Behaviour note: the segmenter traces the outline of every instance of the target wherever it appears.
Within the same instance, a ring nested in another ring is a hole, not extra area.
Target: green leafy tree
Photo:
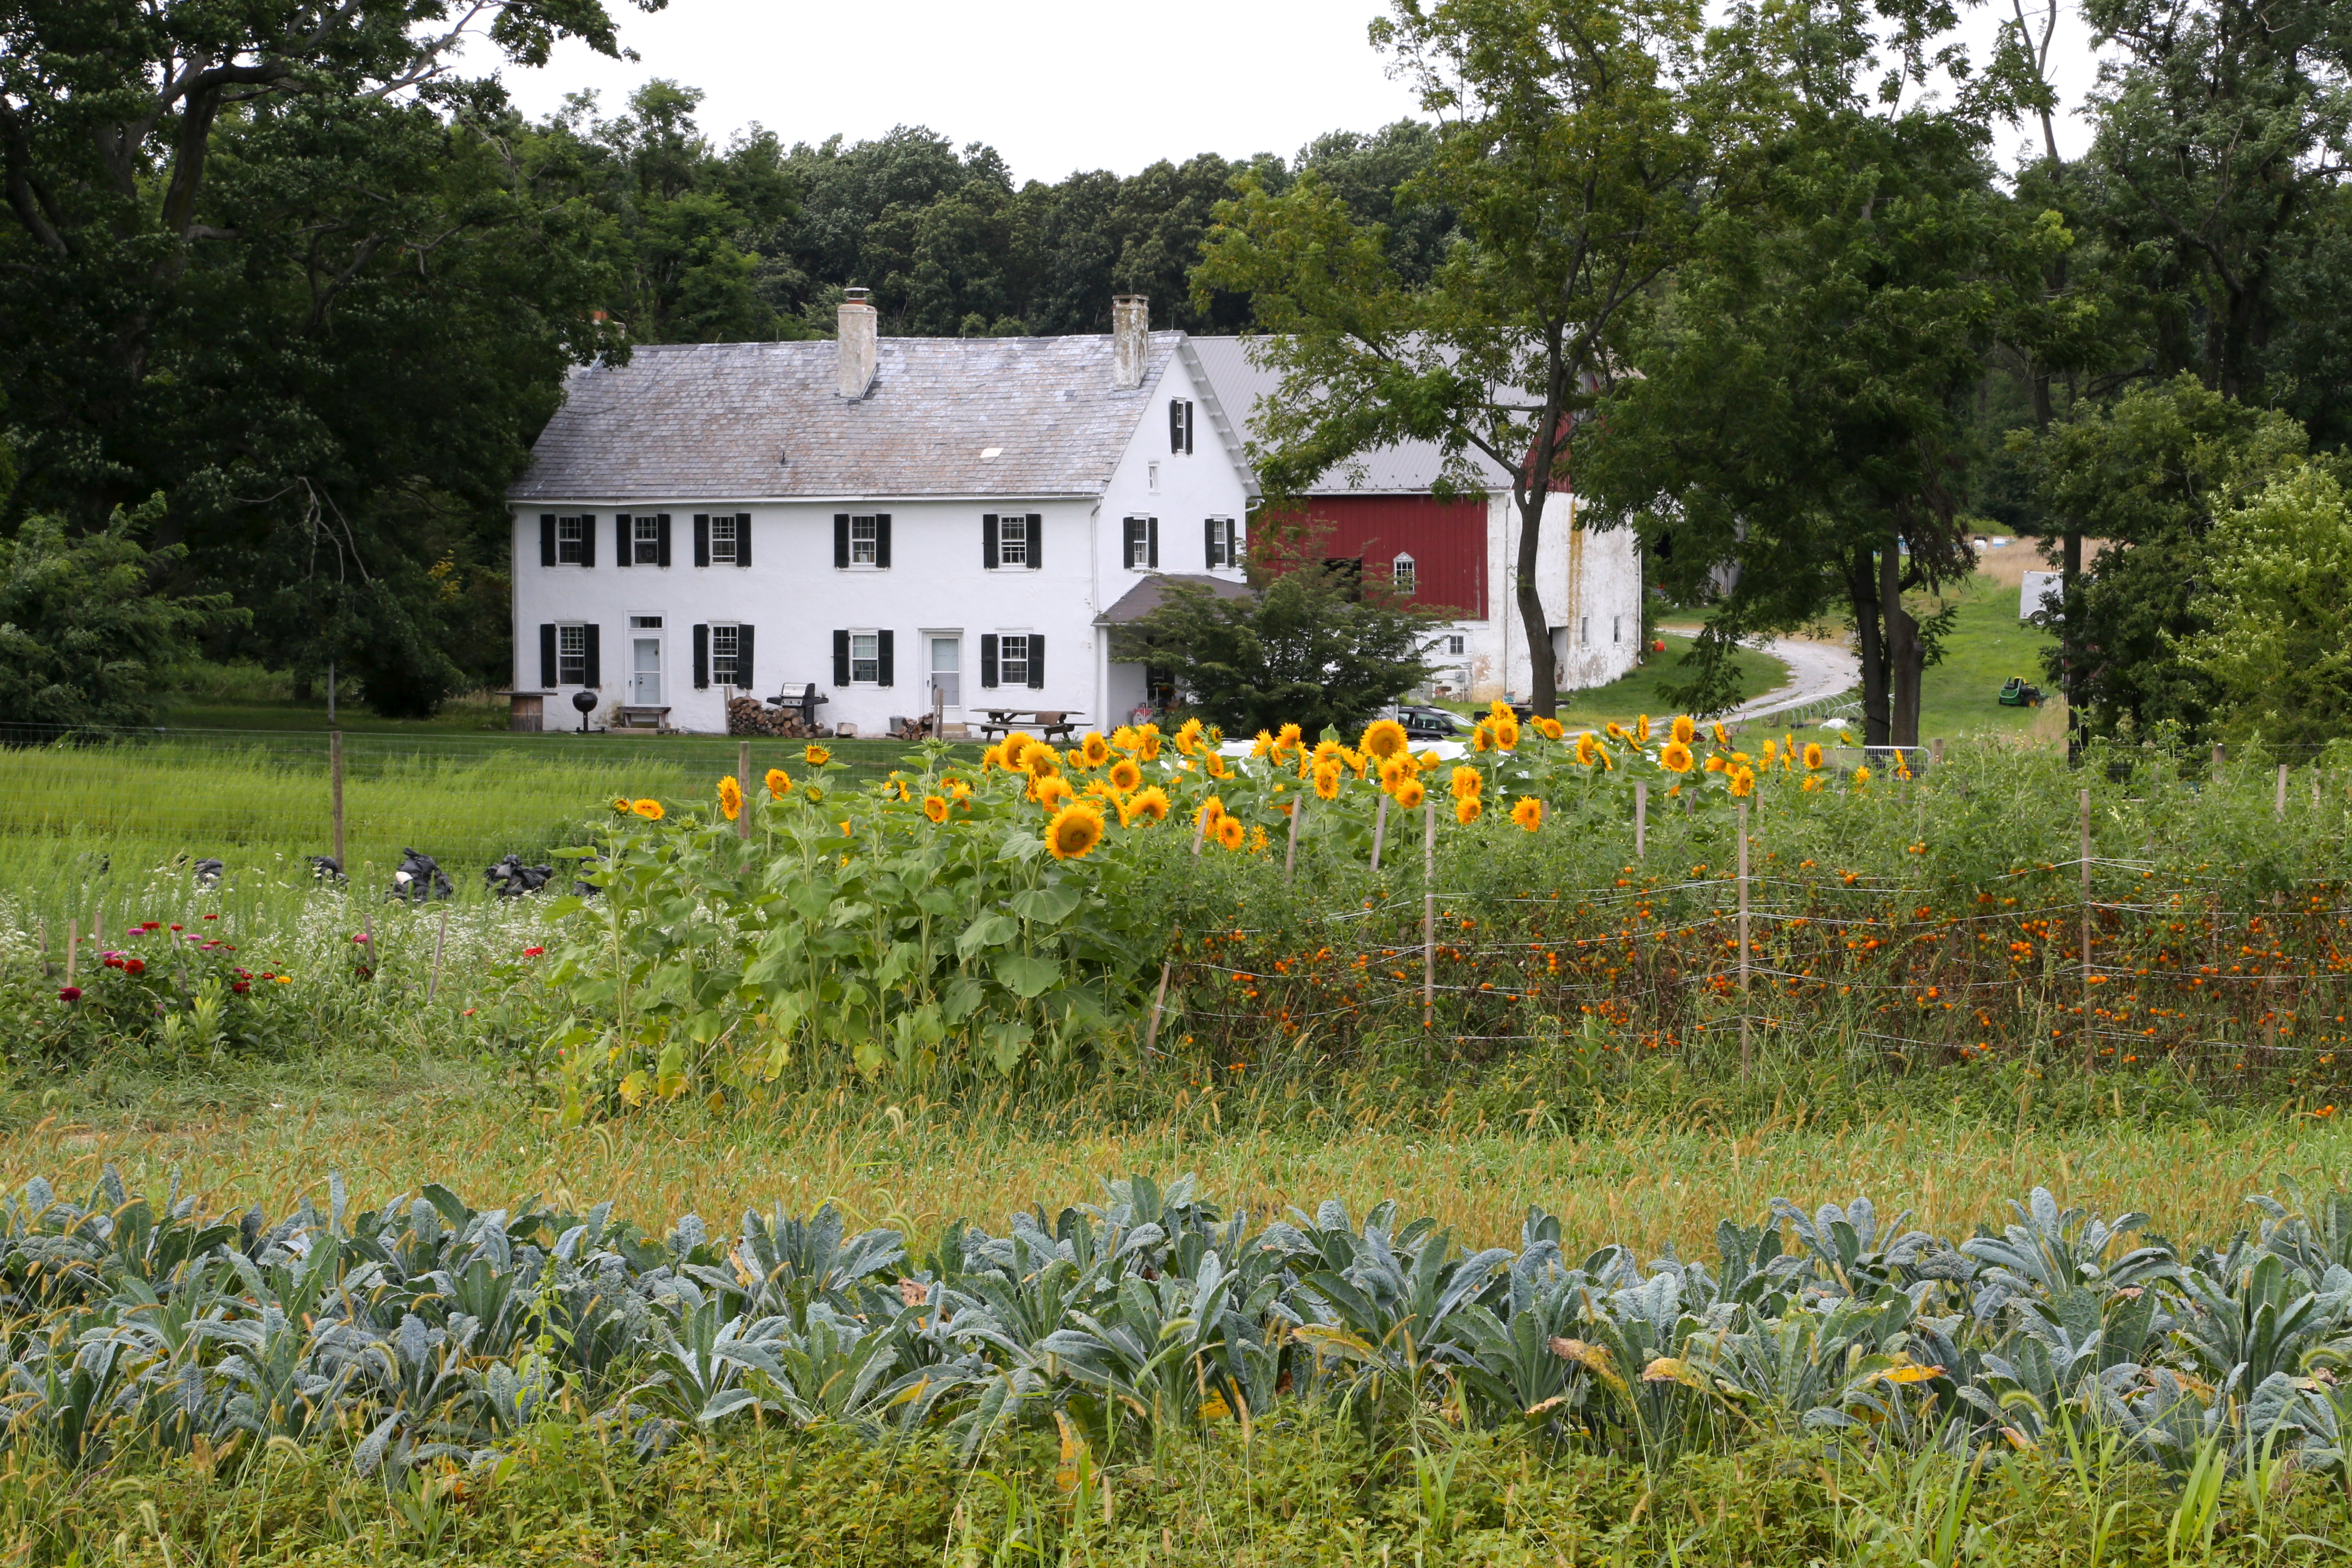
[[[1221,209],[1194,282],[1196,302],[1216,289],[1246,294],[1269,337],[1260,353],[1284,376],[1280,396],[1261,416],[1257,461],[1270,494],[1292,494],[1358,452],[1410,437],[1438,442],[1466,487],[1474,451],[1508,473],[1519,526],[1512,593],[1533,662],[1533,705],[1546,716],[1556,710],[1556,671],[1535,571],[1550,497],[1564,486],[1570,423],[1626,344],[1637,309],[1686,249],[1717,157],[1711,99],[1702,89],[1699,7],[1686,0],[1401,0],[1373,31],[1445,126],[1438,149],[1396,199],[1404,206],[1438,203],[1454,216],[1461,235],[1419,287],[1402,275],[1385,227],[1364,222],[1313,168],[1283,191],[1245,175],[1238,198]]]
[[[2179,641],[2181,660],[2210,679],[2218,702],[2215,732],[2236,741],[2254,736],[2277,743],[2311,746],[2352,733],[2352,515],[2342,481],[2326,467],[2310,463],[2278,476],[2217,522],[2208,542],[2206,629]]]
[[[1194,707],[1230,732],[1249,733],[1295,721],[1311,734],[1328,725],[1348,730],[1428,678],[1425,647],[1436,618],[1361,582],[1355,573],[1327,565],[1311,531],[1266,525],[1251,542],[1253,593],[1245,597],[1223,597],[1202,584],[1166,579],[1160,606],[1115,637],[1114,656],[1165,668]]]
[[[177,546],[151,552],[136,536],[161,508],[151,506],[131,516],[119,510],[104,530],[76,534],[58,518],[43,515],[25,519],[13,538],[0,538],[0,722],[74,730],[152,724],[158,721],[170,668],[194,652],[196,637],[236,617],[226,595],[178,595],[151,591],[151,582],[183,552]]]

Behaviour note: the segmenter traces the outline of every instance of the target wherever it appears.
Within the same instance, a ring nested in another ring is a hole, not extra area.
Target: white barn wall
[[[1547,504],[1538,547],[1537,581],[1539,602],[1561,658],[1556,678],[1561,692],[1601,687],[1629,674],[1638,662],[1642,584],[1638,547],[1630,530],[1588,530],[1576,526],[1576,497],[1560,493]],[[1533,689],[1533,666],[1514,590],[1520,524],[1517,510],[1507,492],[1489,497],[1487,531],[1488,619],[1467,624],[1470,699],[1480,703],[1502,698],[1524,701]]]

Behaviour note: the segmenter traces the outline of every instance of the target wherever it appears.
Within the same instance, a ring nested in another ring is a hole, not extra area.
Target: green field
[[[1557,717],[1568,728],[1599,728],[1612,721],[1629,722],[1641,714],[1661,717],[1677,710],[1660,695],[1660,687],[1679,679],[1675,666],[1692,645],[1692,638],[1684,633],[1664,632],[1659,638],[1667,645],[1664,652],[1652,654],[1629,674],[1604,686],[1560,693]],[[1787,667],[1781,661],[1755,649],[1742,648],[1733,658],[1742,678],[1742,689],[1749,698],[1772,689],[1787,679]],[[1465,701],[1441,704],[1466,716],[1482,712],[1484,706]]]
[[[2035,735],[2054,740],[2063,736],[2063,704],[2054,699],[2041,709],[2000,707],[1996,699],[2004,680],[2017,675],[2048,690],[2053,684],[2042,672],[2042,653],[2054,640],[2047,634],[2018,620],[2018,589],[1979,575],[1954,596],[1959,607],[1955,623],[1944,643],[1941,660],[1925,672],[1922,681],[1922,738],[2007,737]]]

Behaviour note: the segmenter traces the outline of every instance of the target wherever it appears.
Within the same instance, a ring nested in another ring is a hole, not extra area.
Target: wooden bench
[[[658,731],[667,730],[667,715],[671,710],[667,706],[646,706],[622,704],[620,710],[622,727],[631,729],[649,728]]]

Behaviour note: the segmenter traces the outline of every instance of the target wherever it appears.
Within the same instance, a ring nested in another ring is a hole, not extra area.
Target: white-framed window
[[[734,514],[712,514],[709,519],[709,556],[713,564],[735,564],[738,553],[738,520]]]
[[[1147,464],[1148,492],[1157,495],[1160,490],[1160,465],[1157,461]]]
[[[1123,520],[1123,556],[1127,569],[1139,571],[1157,569],[1158,563],[1157,517],[1130,516]]]
[[[1446,637],[1446,653],[1450,656],[1463,656],[1466,650],[1466,637],[1461,634],[1451,634]]]
[[[1026,514],[1008,513],[1001,516],[998,524],[998,557],[1000,566],[1027,568],[1030,557],[1029,522]]]
[[[1193,403],[1188,399],[1171,399],[1169,409],[1171,454],[1189,455],[1193,451]]]
[[[854,566],[874,566],[878,563],[879,517],[852,515],[849,525],[850,563]]]
[[[556,521],[557,560],[560,564],[583,564],[586,559],[588,519],[579,516],[559,516]]]
[[[1415,594],[1417,587],[1417,563],[1409,553],[1401,552],[1393,558],[1391,564],[1391,579],[1394,591],[1402,595],[1410,596]]]
[[[877,684],[880,679],[880,633],[874,631],[850,633],[850,677],[852,684]]]
[[[1024,686],[1028,685],[1031,655],[1030,637],[1028,634],[1007,634],[999,637],[999,683],[1003,686]]]
[[[1236,525],[1234,520],[1225,518],[1213,518],[1205,521],[1206,564],[1212,570],[1239,566]]]
[[[557,681],[562,686],[580,686],[587,683],[587,626],[579,623],[563,624],[557,625]]]
[[[632,630],[658,630],[664,626],[664,617],[657,616],[634,616],[629,618]]]
[[[639,515],[633,519],[631,527],[632,563],[641,565],[659,564],[659,520],[657,516]]]
[[[731,623],[712,623],[709,628],[709,678],[714,684],[733,686],[743,684],[737,679],[740,645],[740,625]]]

